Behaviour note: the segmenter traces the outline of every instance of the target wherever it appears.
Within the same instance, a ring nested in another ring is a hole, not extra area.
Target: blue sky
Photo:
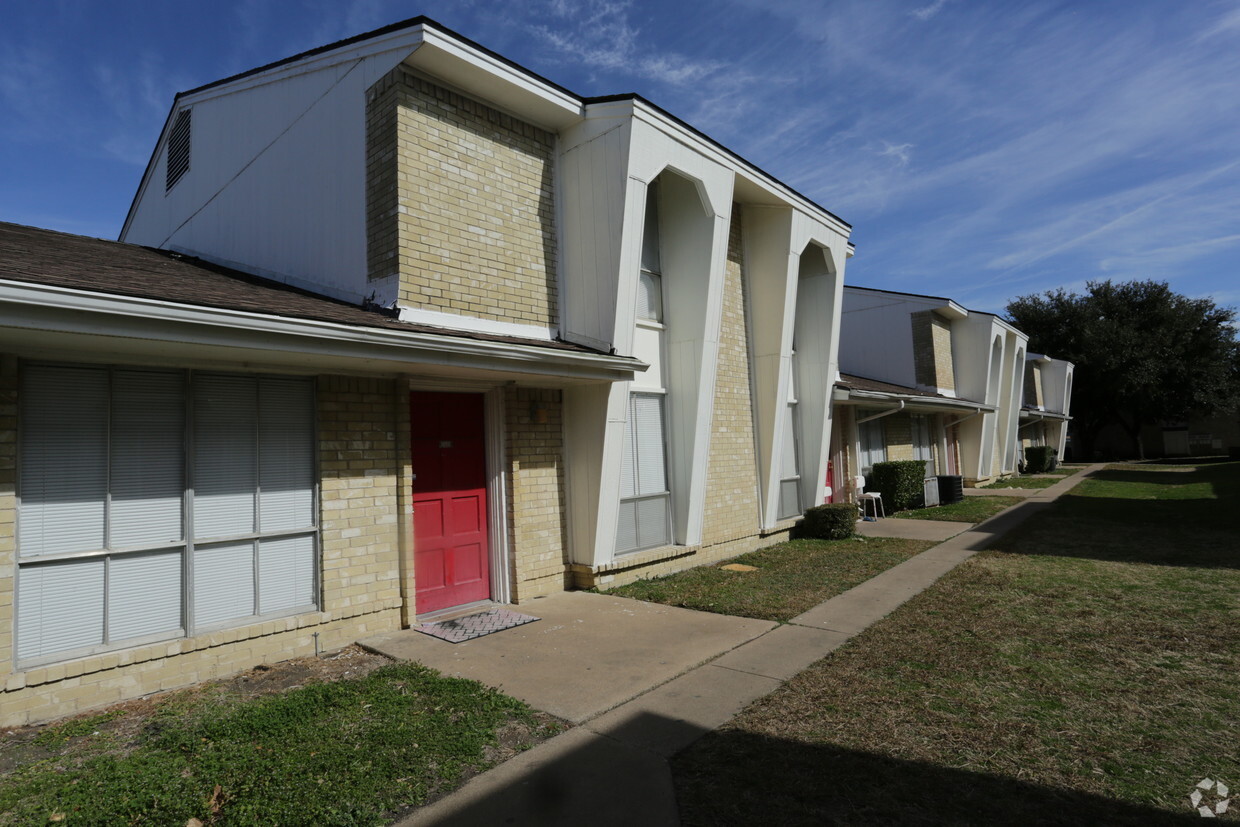
[[[4,2],[0,19],[0,219],[114,239],[175,93],[294,53],[422,13],[582,95],[640,92],[853,224],[858,252],[845,273],[848,283],[950,296],[970,307],[998,312],[1014,296],[1101,278],[1168,280],[1178,292],[1240,306],[1240,3],[1235,0],[972,2],[968,0],[728,0],[661,2],[610,0],[465,0],[428,4],[379,0],[283,0]]]

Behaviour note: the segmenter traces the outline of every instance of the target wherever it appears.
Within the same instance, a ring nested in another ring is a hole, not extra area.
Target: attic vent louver
[[[166,184],[166,192],[171,190],[189,168],[190,163],[191,131],[191,109],[185,109],[178,113],[171,129],[167,145]]]

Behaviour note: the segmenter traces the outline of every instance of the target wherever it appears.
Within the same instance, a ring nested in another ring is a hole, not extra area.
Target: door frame
[[[483,396],[484,418],[484,447],[486,462],[486,482],[488,527],[488,565],[490,578],[491,602],[505,604],[511,603],[511,573],[508,532],[506,481],[506,457],[504,383],[479,381],[423,378],[410,377],[404,389],[404,405],[408,409],[410,392],[478,393]],[[408,558],[410,571],[413,572],[413,534],[409,532],[408,548],[403,550],[402,556]],[[408,441],[406,436],[403,463],[408,468],[411,460]],[[413,480],[402,480],[402,487],[411,486]],[[401,491],[407,497],[409,492]]]

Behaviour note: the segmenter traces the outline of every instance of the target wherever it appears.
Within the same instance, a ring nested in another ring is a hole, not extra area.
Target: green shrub
[[[846,539],[854,535],[858,511],[857,507],[850,503],[833,503],[811,507],[805,511],[803,521],[798,535],[806,538],[830,540]]]
[[[1025,449],[1025,472],[1031,474],[1048,472],[1053,470],[1057,463],[1057,453],[1053,446],[1030,446]]]
[[[926,462],[919,460],[891,461],[875,463],[870,476],[867,481],[867,490],[875,491],[881,494],[886,510],[892,512],[916,507],[923,502]]]

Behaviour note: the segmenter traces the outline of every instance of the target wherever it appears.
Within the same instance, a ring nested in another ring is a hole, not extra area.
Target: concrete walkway
[[[668,759],[845,642],[933,584],[937,579],[1040,510],[1103,465],[1094,465],[973,527],[778,626],[763,624],[765,631],[736,626],[720,631],[714,647],[733,635],[744,640],[712,660],[665,681],[662,677],[675,668],[662,652],[634,655],[643,661],[628,664],[627,674],[650,669],[647,690],[603,713],[582,719],[581,725],[477,777],[452,794],[402,820],[399,825],[464,824],[547,825],[677,825],[679,819]],[[683,634],[681,609],[653,619],[662,632],[661,645],[672,647]],[[611,614],[610,634],[602,645],[623,648],[627,637],[622,615]],[[515,632],[540,626],[536,623],[478,640],[495,640],[495,652],[503,651]],[[527,606],[534,615],[553,605],[550,599]],[[600,708],[609,702],[584,700],[573,709]],[[533,659],[526,664],[535,672],[549,662]],[[598,595],[578,595],[587,600],[621,600]],[[587,611],[600,604],[579,602],[577,608]],[[573,658],[575,654],[560,650],[554,658]],[[518,669],[510,672],[506,680],[515,682]],[[457,662],[458,674],[472,675]],[[628,694],[631,685],[610,696]],[[537,683],[538,675],[530,675],[529,685]]]

